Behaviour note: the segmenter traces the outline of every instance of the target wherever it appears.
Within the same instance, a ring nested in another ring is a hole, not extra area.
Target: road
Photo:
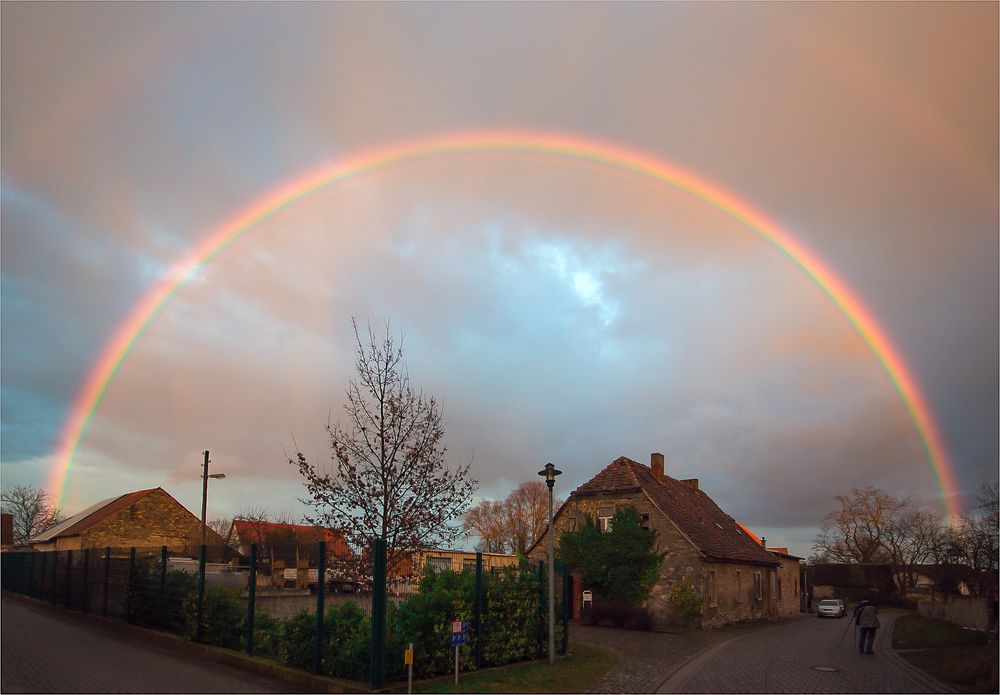
[[[896,613],[884,611],[880,617],[882,628],[878,630],[873,655],[860,654],[854,641],[850,618],[805,620],[735,637],[708,649],[671,676],[661,687],[659,693],[913,693],[953,692],[910,666],[888,648]]]
[[[0,645],[0,692],[9,693],[270,693],[289,692],[291,686],[279,680],[141,642],[102,627],[61,618],[49,611],[5,598],[0,605],[0,627],[2,634]]]

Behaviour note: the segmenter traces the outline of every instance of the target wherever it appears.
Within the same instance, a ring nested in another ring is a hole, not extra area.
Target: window
[[[736,573],[736,601],[741,604],[742,601],[742,576],[741,571],[737,570]]]
[[[769,596],[772,600],[777,598],[778,594],[777,587],[777,577],[776,572],[772,570],[773,571],[769,571],[770,588],[770,592]]]
[[[755,571],[753,576],[754,584],[754,591],[756,601],[761,601],[763,597],[762,592],[762,577],[760,571]]]
[[[649,518],[649,514],[640,514],[640,527],[644,529],[650,529]]]
[[[476,561],[474,557],[472,558],[463,558],[463,569],[468,568],[475,569]]]
[[[577,521],[576,517],[569,517],[567,521],[567,527],[569,532],[577,531]]]
[[[782,581],[780,577],[779,577],[777,581],[777,597],[779,601],[782,599]]]
[[[710,571],[708,577],[708,591],[709,607],[717,607],[716,579],[716,574],[714,571]]]
[[[598,523],[599,529],[603,532],[609,532],[611,529],[611,523],[614,512],[614,508],[602,508],[598,510]]]
[[[427,566],[436,572],[440,572],[451,569],[451,562],[449,557],[427,557]]]

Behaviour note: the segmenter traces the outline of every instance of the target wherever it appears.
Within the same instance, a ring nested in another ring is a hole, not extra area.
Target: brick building
[[[36,551],[75,550],[88,548],[119,547],[157,547],[165,545],[172,549],[191,548],[200,545],[202,522],[162,488],[158,487],[109,498],[93,505],[54,527],[29,540],[29,546]],[[224,545],[224,539],[212,530],[207,528],[206,541],[207,545]]]
[[[663,454],[653,453],[650,467],[620,456],[588,482],[573,491],[554,517],[556,543],[560,534],[580,528],[588,516],[605,529],[616,511],[629,506],[635,508],[643,525],[657,532],[658,551],[666,553],[658,581],[654,586],[646,603],[658,628],[676,623],[669,597],[673,586],[684,580],[691,582],[697,595],[702,599],[701,627],[714,627],[736,622],[773,619],[799,612],[799,559],[788,554],[770,552],[751,534],[726,513],[700,488],[697,479],[678,480],[664,474]],[[547,538],[544,532],[528,551],[529,559],[545,559]],[[589,589],[574,578],[574,608],[580,607],[581,591]]]

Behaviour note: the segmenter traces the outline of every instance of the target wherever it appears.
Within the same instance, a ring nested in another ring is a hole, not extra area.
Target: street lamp
[[[209,465],[209,451],[207,450],[202,454],[204,455],[203,470],[203,494],[201,520],[201,546],[205,546],[206,542],[206,520],[207,502],[208,482],[209,478],[220,479],[226,478],[223,473],[209,475],[208,471]]]
[[[554,663],[555,650],[554,627],[554,549],[553,526],[553,490],[556,477],[563,472],[555,468],[554,464],[550,462],[537,474],[544,477],[548,488],[548,546],[549,568],[549,662]]]

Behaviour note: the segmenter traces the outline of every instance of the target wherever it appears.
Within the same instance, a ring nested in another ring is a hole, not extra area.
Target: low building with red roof
[[[797,557],[769,552],[756,537],[721,509],[700,487],[697,479],[678,480],[664,474],[663,454],[653,453],[649,467],[622,456],[613,461],[593,478],[573,491],[554,517],[556,540],[564,533],[581,527],[588,516],[605,531],[616,511],[632,506],[639,513],[641,525],[656,532],[659,551],[666,553],[658,580],[645,604],[658,628],[679,623],[670,600],[671,590],[681,582],[690,582],[702,603],[700,626],[713,627],[735,622],[773,619],[799,611],[799,577]],[[547,537],[544,532],[528,550],[529,559],[540,560],[546,557]],[[582,592],[589,590],[574,577],[574,615],[579,608]]]

